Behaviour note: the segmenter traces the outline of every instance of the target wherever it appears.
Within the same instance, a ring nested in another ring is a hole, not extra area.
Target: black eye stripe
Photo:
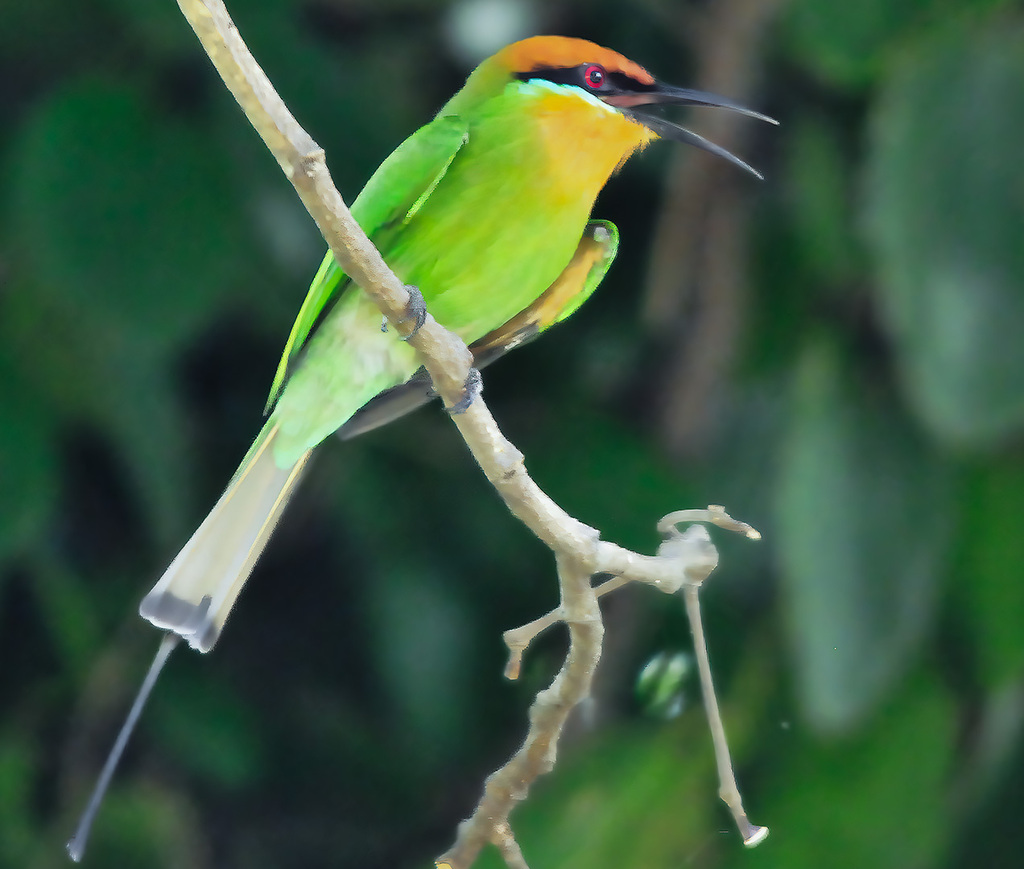
[[[600,96],[643,93],[651,90],[654,85],[642,83],[621,72],[610,71],[596,63],[586,63],[575,67],[539,68],[528,72],[515,74],[515,78],[521,81],[528,81],[532,79],[542,79],[556,84],[581,87]],[[597,80],[588,81],[588,73],[599,72]]]

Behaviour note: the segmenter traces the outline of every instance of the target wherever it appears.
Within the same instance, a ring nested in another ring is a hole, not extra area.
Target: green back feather
[[[378,244],[381,233],[405,222],[419,210],[444,176],[459,150],[468,138],[467,125],[458,116],[439,117],[419,130],[403,143],[381,164],[352,205],[352,214],[368,236]],[[317,321],[342,290],[346,277],[329,250],[312,282],[291,330],[275,375],[266,407],[268,413],[279,396],[290,369]]]

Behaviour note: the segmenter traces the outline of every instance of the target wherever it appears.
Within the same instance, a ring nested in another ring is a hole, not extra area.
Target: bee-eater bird
[[[772,120],[716,95],[660,83],[646,69],[613,51],[580,39],[540,36],[513,43],[482,63],[433,119],[400,145],[375,172],[351,207],[353,215],[401,280],[419,290],[431,315],[471,346],[478,368],[569,316],[592,294],[615,256],[619,236],[613,224],[589,219],[598,192],[631,155],[659,137],[681,141],[719,155],[756,175],[753,169],[722,148],[644,109],[662,104],[721,107],[764,120]],[[382,331],[380,310],[345,276],[329,252],[315,277],[290,334],[271,389],[268,420],[218,502],[143,601],[139,611],[148,620],[205,653],[214,646],[229,613],[299,479],[312,451],[333,432],[356,435],[425,402],[430,394],[414,350],[393,332]]]

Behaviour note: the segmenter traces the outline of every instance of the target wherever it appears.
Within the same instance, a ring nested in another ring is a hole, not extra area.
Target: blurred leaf
[[[421,72],[436,60],[429,40],[421,28],[388,28],[382,33],[367,32],[342,42],[318,31],[291,0],[255,0],[236,10],[236,21],[249,46],[296,117],[326,151],[328,164],[339,190],[350,204],[378,164],[406,137],[431,119],[442,103],[431,99],[431,93],[416,85],[425,79]],[[264,150],[252,130],[235,113],[222,115],[221,120]],[[316,260],[309,265],[315,272]]]
[[[835,130],[813,117],[798,120],[784,148],[788,165],[786,176],[788,180],[787,194],[792,201],[790,212],[799,234],[799,249],[806,258],[811,277],[816,282],[833,286],[849,281],[856,275],[860,259],[857,241],[851,230],[851,163],[846,159]]]
[[[60,0],[37,0],[31,3],[0,3],[0,64],[4,65],[8,74],[17,70],[18,82],[14,84],[17,94],[10,94],[15,100],[24,97],[26,89],[38,84],[41,77],[73,74],[76,66],[104,56],[103,38],[111,23],[105,16],[97,15],[94,7],[81,4],[68,4]]]
[[[785,19],[788,39],[794,54],[819,76],[831,84],[847,88],[861,88],[870,83],[878,74],[885,60],[884,48],[902,33],[912,21],[937,0],[904,0],[895,3],[890,0],[864,0],[852,3],[836,3],[829,0],[798,0],[791,4]]]
[[[527,405],[518,410],[518,416],[531,421],[535,428],[512,437],[526,455],[528,469],[541,486],[571,515],[600,530],[603,538],[640,551],[653,552],[659,542],[655,527],[658,520],[671,511],[694,505],[689,489],[667,459],[645,441],[611,418],[567,397],[557,404],[557,415],[540,416]]]
[[[954,748],[957,735],[956,712],[952,699],[932,677],[918,675],[885,707],[869,732],[855,739],[820,745],[803,738],[790,751],[778,757],[777,774],[762,786],[771,796],[760,815],[772,832],[766,844],[752,852],[736,852],[727,865],[752,869],[807,869],[824,866],[834,869],[896,869],[942,865],[952,827],[945,789],[954,764]]]
[[[128,25],[132,41],[140,51],[145,51],[150,58],[156,52],[198,51],[199,46],[194,34],[175,3],[139,3],[134,0],[102,0],[102,5],[106,6],[122,26]]]
[[[76,682],[84,683],[95,663],[95,658],[101,647],[102,634],[94,598],[95,588],[85,583],[80,575],[69,569],[47,549],[44,554],[37,556],[34,566],[36,572],[32,587],[41,616],[50,632],[50,643],[63,668],[74,676]]]
[[[815,727],[825,730],[847,729],[871,712],[905,668],[930,623],[945,561],[952,504],[945,468],[901,416],[899,408],[883,396],[873,395],[846,376],[837,351],[821,342],[807,349],[797,371],[791,428],[781,456],[777,506],[778,549],[799,690],[805,713]]]
[[[861,89],[869,85],[887,69],[889,60],[901,41],[910,36],[918,36],[931,25],[946,21],[953,14],[983,15],[992,10],[1010,5],[1010,0],[868,0],[851,3],[836,3],[829,0],[799,0],[791,5],[785,20],[785,35],[794,55],[829,84],[848,89]]]
[[[375,677],[396,718],[431,746],[430,756],[416,759],[429,767],[451,763],[459,754],[465,738],[464,725],[473,714],[471,698],[467,689],[475,670],[472,654],[475,645],[472,614],[458,598],[445,589],[444,578],[409,564],[404,570],[394,570],[367,590],[371,621],[367,634],[374,639]]]
[[[58,488],[58,464],[56,450],[56,424],[43,397],[25,380],[6,354],[0,351],[0,401],[3,407],[3,423],[0,427],[0,548],[0,559],[37,538],[54,505]]]
[[[184,436],[168,359],[161,350],[123,329],[83,318],[48,295],[33,281],[16,281],[4,306],[4,315],[0,320],[0,341],[6,345],[21,375],[51,408],[59,408],[64,419],[86,420],[111,437],[139,482],[140,501],[149,509],[158,540],[176,540],[191,522],[187,466],[184,455]]]
[[[216,147],[204,145],[198,131],[165,114],[160,115],[130,85],[88,80],[47,99],[28,121],[12,152],[19,268],[33,276],[10,301],[24,345],[19,356],[31,368],[33,380],[68,412],[86,415],[114,437],[141,482],[142,499],[152,508],[158,538],[168,540],[181,535],[188,506],[183,440],[173,379],[172,352],[215,316],[243,276],[237,273],[245,261],[232,189],[225,179],[226,156]]]
[[[259,729],[252,725],[258,716],[240,695],[228,689],[222,681],[216,691],[210,691],[210,683],[202,678],[200,668],[193,667],[188,671],[170,671],[165,674],[164,683],[151,700],[152,712],[147,716],[150,726],[177,761],[179,766],[205,779],[236,792],[257,780],[265,766]]]
[[[948,441],[983,447],[1020,430],[1024,420],[1024,257],[1020,220],[1024,189],[1019,143],[1024,140],[1024,25],[1007,18],[986,29],[959,28],[919,45],[905,56],[882,91],[873,122],[866,191],[867,234],[881,268],[877,302],[896,346],[905,393],[935,434]]]
[[[29,743],[24,734],[7,728],[0,736],[0,805],[4,806],[4,810],[0,815],[0,857],[5,865],[15,866],[25,865],[34,843],[33,826],[31,818],[35,768],[38,762],[38,752],[35,746]]]
[[[208,865],[207,843],[202,839],[195,810],[189,802],[168,788],[151,782],[115,785],[106,796],[102,810],[99,814],[84,861],[84,865],[128,867],[194,867]],[[60,843],[53,842],[53,851],[60,853]]]
[[[962,498],[965,507],[957,560],[955,594],[972,629],[971,636],[977,650],[985,684],[997,688],[1021,679],[1024,669],[1024,553],[1019,529],[1024,512],[1024,461],[1017,457],[999,459],[973,470]]]
[[[231,214],[232,193],[225,183],[225,158],[217,149],[206,147],[195,131],[151,109],[144,96],[129,85],[85,81],[50,98],[30,119],[12,155],[22,249],[41,288],[96,332],[97,341],[114,330],[127,332],[140,345],[164,347],[175,344],[214,314],[234,280],[237,262],[242,259],[237,215]]]

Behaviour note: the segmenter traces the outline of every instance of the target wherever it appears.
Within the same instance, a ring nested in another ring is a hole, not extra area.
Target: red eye
[[[600,89],[605,80],[605,72],[601,66],[596,64],[593,64],[586,67],[583,75],[585,83],[588,87],[594,90]]]

